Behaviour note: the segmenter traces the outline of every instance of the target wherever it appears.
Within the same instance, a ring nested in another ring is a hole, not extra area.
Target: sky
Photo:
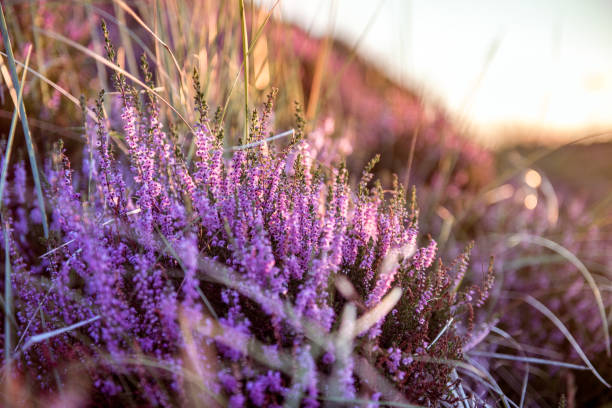
[[[523,0],[507,1],[483,0],[460,1],[446,0],[280,0],[278,14],[286,21],[296,23],[317,36],[331,33],[351,45],[358,43],[358,51],[399,81],[419,89],[443,104],[452,112],[482,128],[518,124],[563,130],[612,127],[612,0]],[[273,0],[259,0],[263,5],[271,5]]]

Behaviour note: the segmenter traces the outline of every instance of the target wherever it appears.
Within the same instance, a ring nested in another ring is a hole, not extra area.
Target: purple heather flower
[[[428,246],[418,249],[412,259],[413,265],[417,271],[422,271],[430,267],[433,262],[434,261],[437,249],[437,243],[433,240],[431,240]]]

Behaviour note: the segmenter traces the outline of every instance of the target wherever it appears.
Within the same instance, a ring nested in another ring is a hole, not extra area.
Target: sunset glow
[[[480,129],[488,129],[501,125],[515,124],[564,129],[602,128],[612,123],[612,29],[608,22],[612,12],[612,4],[604,1],[579,2],[573,1],[556,1],[495,3],[479,0],[468,2],[405,0],[389,0],[380,2],[361,0],[314,1],[282,0],[279,6],[281,18],[298,24],[318,36],[331,31],[352,46],[367,31],[358,46],[359,51],[398,80],[422,90]]]

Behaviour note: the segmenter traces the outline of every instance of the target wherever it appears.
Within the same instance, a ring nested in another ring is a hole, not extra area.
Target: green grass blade
[[[469,354],[470,355],[481,357],[485,357],[495,359],[515,361],[560,367],[568,368],[578,370],[591,370],[590,368],[584,365],[569,363],[562,361],[558,361],[527,356],[525,357],[501,353],[478,351],[470,351]]]
[[[18,107],[24,133],[30,163],[36,191],[45,239],[49,236],[48,226],[44,200],[33,144],[26,115],[25,106],[22,100]],[[17,73],[15,61],[11,45],[6,22],[2,5],[0,5],[0,29],[8,58],[10,76],[16,90],[19,86],[19,79]]]
[[[274,5],[270,8],[267,15],[263,22],[259,27],[255,35],[252,40],[252,42],[247,52],[247,56],[250,55],[258,41],[274,10],[279,3],[277,0]],[[240,76],[241,71],[245,65],[246,59],[244,59],[236,75],[232,84],[228,90],[225,102],[223,106],[221,117],[221,122],[223,122],[229,105],[231,96],[237,83]],[[248,116],[248,110],[247,113]]]
[[[249,55],[248,48],[248,39],[245,13],[244,0],[239,0],[243,46],[242,49],[243,49],[244,87],[244,99],[245,117],[245,121],[244,136],[242,144],[244,145],[249,142],[249,120],[248,97],[249,66],[248,59]]]
[[[4,323],[4,346],[5,364],[10,361],[11,353],[11,327],[10,316],[12,316],[12,296],[11,273],[11,269],[9,245],[10,245],[8,231],[8,223],[4,223],[5,256],[5,283],[4,306],[4,312],[5,316]]]
[[[25,67],[23,71],[21,83],[17,92],[17,97],[15,103],[15,109],[12,116],[8,139],[2,167],[2,171],[0,177],[0,208],[2,208],[2,199],[4,191],[12,149],[19,110],[18,109],[22,102],[23,92],[25,85],[25,80],[31,51],[31,47],[30,47],[26,56]]]

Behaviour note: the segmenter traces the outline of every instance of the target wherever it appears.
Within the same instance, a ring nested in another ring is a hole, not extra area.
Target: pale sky
[[[477,0],[280,0],[279,12],[284,20],[297,23],[318,37],[333,27],[334,35],[353,45],[367,28],[369,21],[373,21],[359,46],[359,52],[373,61],[397,79],[424,89],[456,114],[460,114],[479,127],[518,123],[528,125],[549,126],[560,129],[591,127],[605,127],[612,124],[612,0],[519,0],[511,1]],[[264,4],[271,4],[272,0],[259,0]]]

